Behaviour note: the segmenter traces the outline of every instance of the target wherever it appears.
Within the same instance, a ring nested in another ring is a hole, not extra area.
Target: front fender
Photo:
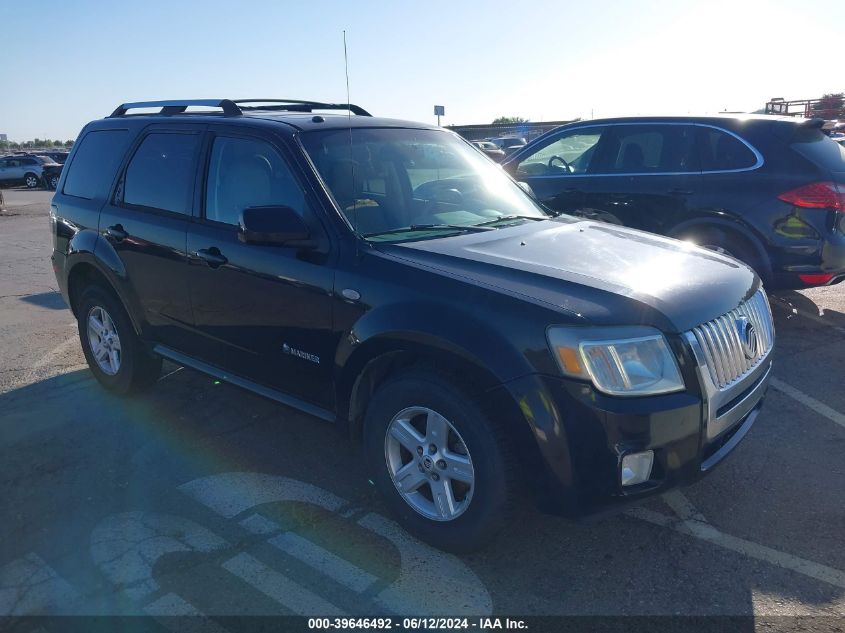
[[[512,335],[507,337],[489,323],[481,320],[469,313],[449,305],[426,302],[408,302],[372,309],[360,317],[346,335],[342,337],[335,356],[335,366],[343,374],[354,368],[359,368],[382,350],[400,349],[404,344],[413,349],[430,348],[455,355],[487,371],[500,383],[531,372],[532,368],[525,355],[525,351],[514,344],[520,340]]]

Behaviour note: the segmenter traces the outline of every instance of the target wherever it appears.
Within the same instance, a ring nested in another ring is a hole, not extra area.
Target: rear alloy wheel
[[[147,388],[156,382],[161,370],[162,359],[148,351],[136,333],[122,305],[113,293],[97,285],[92,285],[84,290],[77,303],[78,329],[84,355],[93,374],[104,387],[118,394],[126,394]]]
[[[27,173],[24,178],[24,182],[27,188],[32,189],[37,187],[39,183],[40,179],[37,175],[31,173]]]
[[[49,177],[49,185],[50,189],[55,190],[57,189],[59,178],[57,175],[54,175]]]
[[[433,546],[452,552],[467,552],[482,546],[504,527],[514,508],[516,477],[516,467],[506,435],[496,422],[486,415],[475,400],[456,387],[456,381],[423,369],[410,369],[389,378],[378,389],[368,404],[364,422],[364,443],[374,482],[400,523],[410,532]]]
[[[119,335],[112,319],[103,306],[95,305],[89,311],[86,322],[88,333],[88,342],[93,356],[101,371],[108,375],[113,376],[117,374],[120,368],[121,358],[121,345]]]

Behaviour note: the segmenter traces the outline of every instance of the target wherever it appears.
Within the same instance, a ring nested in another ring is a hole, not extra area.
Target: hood
[[[566,216],[542,222],[530,221],[514,227],[437,239],[379,246],[379,250],[446,273],[467,278],[554,306],[598,325],[647,324],[668,332],[681,332],[725,313],[753,294],[760,285],[756,274],[743,264],[729,257],[676,240],[620,226],[580,220]]]

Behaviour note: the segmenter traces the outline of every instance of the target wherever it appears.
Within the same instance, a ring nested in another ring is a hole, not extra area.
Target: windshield
[[[461,228],[482,225],[495,227],[497,221],[545,218],[549,215],[490,160],[462,140],[445,131],[433,130],[379,128],[365,129],[357,128],[304,133],[301,140],[317,169],[347,219],[357,232],[371,239],[390,241],[439,237],[460,232]]]

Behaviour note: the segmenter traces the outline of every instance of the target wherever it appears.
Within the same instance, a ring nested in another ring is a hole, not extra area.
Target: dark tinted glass
[[[601,144],[597,150],[597,156],[592,173],[615,173],[626,174],[649,173],[678,173],[699,171],[699,163],[695,154],[694,141],[694,127],[686,125],[622,125],[609,127]]]
[[[37,165],[40,163],[36,160],[31,158],[26,158],[21,160],[21,164],[24,165],[29,165],[29,166],[33,165]]]
[[[69,166],[63,189],[63,193],[73,196],[89,199],[105,195],[129,142],[129,133],[125,130],[90,131],[80,141],[73,160]]]
[[[845,147],[827,136],[817,128],[801,127],[792,136],[791,147],[818,166],[833,171],[845,171]]]
[[[703,171],[720,171],[752,168],[756,163],[757,158],[747,145],[734,136],[726,132],[711,128],[699,127],[701,163]]]
[[[195,173],[195,160],[199,136],[194,134],[168,133],[152,133],[144,139],[128,165],[125,178],[123,201],[128,204],[147,207],[185,214],[190,214]]]
[[[304,195],[285,162],[276,150],[266,142],[240,138],[216,137],[212,148],[207,183],[205,213],[207,219],[238,226],[241,213],[245,208],[255,206],[288,206],[302,215],[305,207]]]

